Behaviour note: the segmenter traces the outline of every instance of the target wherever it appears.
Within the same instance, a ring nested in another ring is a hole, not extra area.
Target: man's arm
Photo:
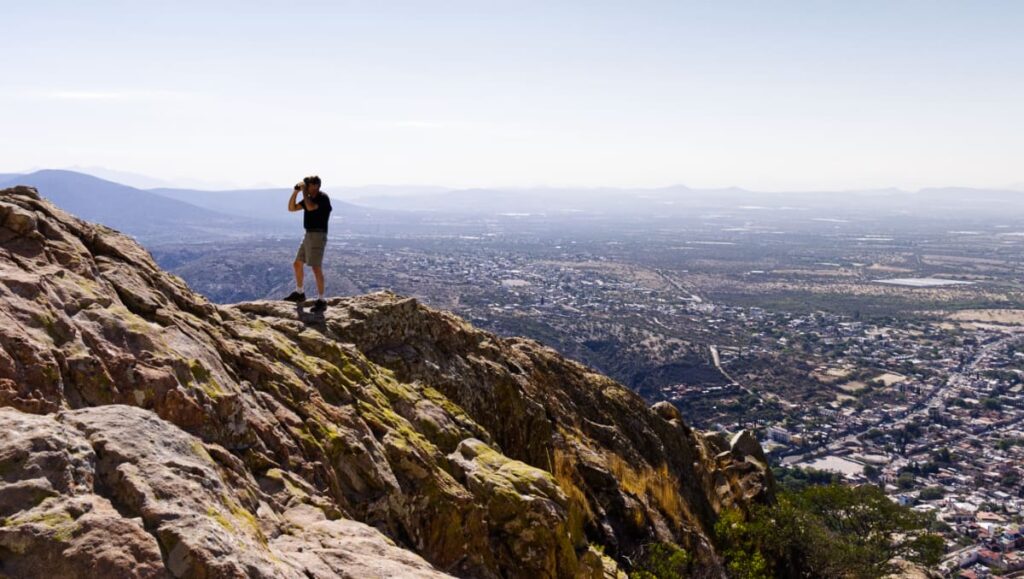
[[[288,211],[292,212],[299,211],[303,208],[300,205],[296,203],[297,196],[299,192],[299,189],[294,189],[288,203]]]

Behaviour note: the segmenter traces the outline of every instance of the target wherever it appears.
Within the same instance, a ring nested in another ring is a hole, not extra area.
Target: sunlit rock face
[[[629,389],[530,340],[497,338],[456,317],[390,293],[331,299],[323,325],[303,324],[291,304],[260,302],[215,306],[157,267],[147,252],[128,237],[63,213],[28,187],[0,191],[0,542],[0,573],[22,577],[616,577],[639,547],[652,542],[675,542],[692,552],[708,577],[723,574],[709,537],[720,510],[772,500],[773,484],[760,447],[749,433],[728,439],[693,431],[670,406],[649,407]]]

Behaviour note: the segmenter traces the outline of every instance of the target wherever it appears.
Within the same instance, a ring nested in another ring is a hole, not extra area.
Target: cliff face
[[[0,576],[213,577],[614,577],[643,544],[662,540],[690,549],[708,577],[723,574],[709,537],[719,510],[771,499],[772,481],[759,446],[749,433],[730,440],[690,430],[667,403],[650,408],[628,389],[527,339],[499,339],[454,316],[389,293],[331,300],[324,327],[305,326],[289,304],[258,302],[216,307],[158,268],[142,248],[120,233],[75,219],[24,187],[0,191],[0,543]]]

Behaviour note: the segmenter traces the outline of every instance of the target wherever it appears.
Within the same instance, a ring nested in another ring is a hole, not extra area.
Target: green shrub
[[[812,486],[798,492],[782,492],[775,505],[755,507],[747,518],[736,512],[724,513],[716,526],[716,536],[731,577],[739,579],[818,577],[876,578],[891,572],[891,560],[899,557],[928,566],[937,565],[943,553],[943,539],[927,531],[930,523],[928,518],[893,502],[878,487],[834,485]]]
[[[687,551],[673,544],[667,543],[653,543],[645,546],[641,551],[639,563],[630,575],[630,579],[678,579],[687,576],[691,561],[691,557]]]

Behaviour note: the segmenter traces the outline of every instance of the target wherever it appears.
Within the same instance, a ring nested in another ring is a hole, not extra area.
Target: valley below
[[[685,218],[615,221],[544,216],[446,217],[443,231],[380,235],[332,232],[325,268],[330,293],[351,294],[387,289],[457,313],[498,335],[531,337],[622,382],[652,402],[669,401],[696,427],[729,431],[756,427],[782,473],[793,466],[830,469],[849,481],[878,483],[900,500],[947,521],[946,536],[958,549],[978,544],[979,520],[991,515],[1010,526],[1020,519],[1022,506],[1021,459],[1024,455],[1024,379],[1024,238],[1010,234],[1018,225],[876,216],[822,222],[804,214],[786,223],[742,208]],[[291,290],[290,264],[298,236],[234,244],[184,244],[151,246],[157,261],[217,302],[279,298]]]

